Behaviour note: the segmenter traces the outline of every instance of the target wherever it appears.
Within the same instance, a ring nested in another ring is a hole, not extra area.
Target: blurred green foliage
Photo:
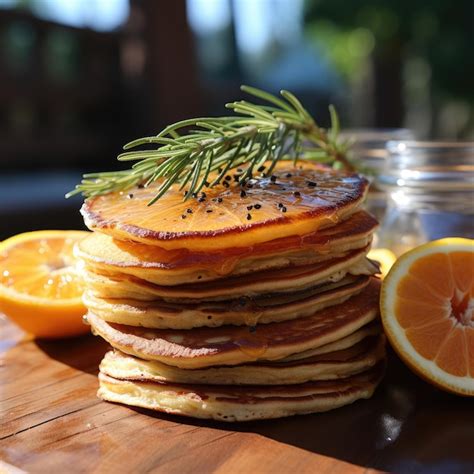
[[[362,60],[372,54],[376,57],[390,56],[396,49],[404,58],[411,57],[424,58],[431,68],[431,83],[434,94],[448,98],[472,100],[474,96],[472,81],[474,69],[474,55],[472,51],[474,2],[467,0],[349,0],[307,0],[305,7],[305,23],[309,37],[327,46],[327,53],[335,66],[345,76],[356,75]]]

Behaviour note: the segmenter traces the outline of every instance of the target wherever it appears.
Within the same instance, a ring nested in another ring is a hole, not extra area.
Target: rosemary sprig
[[[254,176],[257,169],[261,171],[264,163],[269,161],[271,165],[265,167],[264,173],[269,176],[279,160],[296,160],[300,158],[311,159],[350,171],[355,168],[347,156],[348,143],[339,140],[339,121],[335,108],[330,105],[331,128],[327,130],[321,128],[293,94],[283,90],[278,97],[254,87],[242,86],[241,90],[262,101],[264,105],[257,104],[242,100],[226,104],[227,108],[234,112],[233,116],[195,118],[184,120],[168,126],[157,135],[134,140],[124,146],[125,152],[118,156],[119,161],[136,161],[128,170],[85,174],[82,181],[66,197],[81,193],[85,198],[117,191],[123,191],[137,185],[147,186],[160,179],[160,184],[149,206],[161,198],[173,184],[179,184],[181,189],[186,188],[185,200],[207,187],[212,187],[223,181],[229,169],[245,165],[245,169],[239,177],[239,184],[243,184]],[[154,149],[141,149],[142,145],[153,145]]]

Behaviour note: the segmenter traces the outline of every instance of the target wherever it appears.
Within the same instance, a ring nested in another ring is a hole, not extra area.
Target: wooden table
[[[202,421],[160,414],[99,401],[96,397],[98,363],[107,349],[106,343],[93,336],[55,342],[34,341],[24,335],[0,315],[0,472],[16,472],[15,467],[28,472],[67,473],[139,473],[143,472],[184,473],[292,473],[354,473],[379,471],[446,473],[474,473],[474,402],[440,392],[416,378],[392,354],[388,367],[387,377],[373,398],[328,413],[259,422],[232,424]]]

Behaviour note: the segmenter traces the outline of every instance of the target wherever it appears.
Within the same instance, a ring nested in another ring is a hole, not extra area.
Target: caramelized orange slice
[[[405,254],[397,260],[384,281],[382,288],[381,301],[382,320],[390,342],[399,355],[411,368],[425,379],[441,388],[458,394],[474,396],[474,241],[468,239],[448,238],[423,245]]]
[[[249,246],[283,237],[308,234],[321,228],[331,226],[353,213],[363,200],[367,186],[366,180],[356,175],[345,175],[309,162],[299,162],[296,167],[290,162],[278,163],[271,177],[256,178],[243,187],[236,185],[234,178],[238,170],[232,170],[223,184],[210,189],[183,202],[183,193],[176,185],[152,206],[146,206],[156,193],[156,185],[145,188],[110,194],[88,199],[82,209],[86,224],[92,230],[98,230],[119,239],[136,241],[169,249],[186,248],[193,251],[214,251],[225,248]]]

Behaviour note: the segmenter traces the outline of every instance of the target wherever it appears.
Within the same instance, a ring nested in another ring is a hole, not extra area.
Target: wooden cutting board
[[[270,421],[229,424],[201,421],[165,415],[103,402],[96,398],[98,363],[108,347],[101,339],[93,336],[55,342],[35,341],[27,337],[0,314],[0,472],[18,472],[15,468],[29,472],[66,473],[132,473],[153,472],[174,473],[273,473],[354,473],[388,471],[407,473],[474,473],[474,401],[442,393],[413,376],[394,355],[390,356],[386,378],[373,398],[328,413],[302,416]]]

